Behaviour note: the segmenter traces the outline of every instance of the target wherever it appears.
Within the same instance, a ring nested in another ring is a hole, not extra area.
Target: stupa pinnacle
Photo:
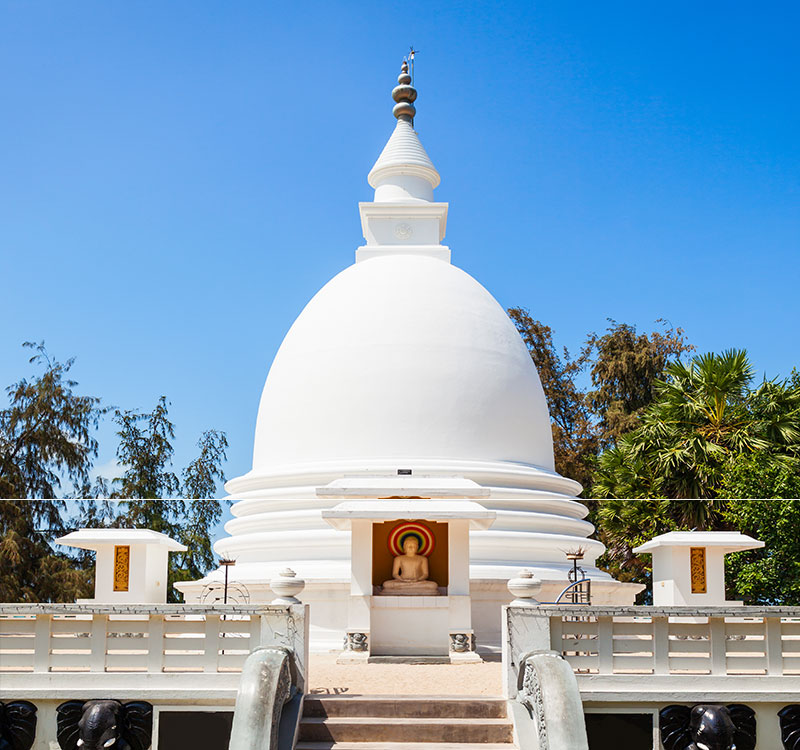
[[[417,91],[411,84],[411,77],[408,72],[408,63],[404,61],[398,79],[398,84],[392,91],[392,98],[396,102],[392,111],[397,120],[395,130],[368,175],[368,182],[375,190],[375,203],[418,201],[433,202],[433,189],[439,185],[441,177],[421,143],[413,125],[416,109],[413,103],[417,97]]]
[[[404,60],[401,67],[401,73],[398,77],[398,85],[392,90],[392,96],[396,104],[393,109],[393,113],[396,118],[409,117],[412,121],[416,113],[416,109],[413,104],[417,97],[417,91],[411,84],[411,77],[408,72],[408,63]]]

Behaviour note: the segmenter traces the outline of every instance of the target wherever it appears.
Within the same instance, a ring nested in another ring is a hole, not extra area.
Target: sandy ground
[[[337,654],[312,654],[310,658],[309,681],[310,693],[324,695],[395,695],[486,696],[501,697],[501,665],[498,659],[476,664],[353,664],[336,664]]]

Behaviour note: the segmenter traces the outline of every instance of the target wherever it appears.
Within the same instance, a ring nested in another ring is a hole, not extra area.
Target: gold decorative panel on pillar
[[[130,565],[130,545],[115,545],[114,549],[113,588],[114,592],[127,592],[129,589]]]
[[[703,594],[707,593],[706,554],[706,549],[703,547],[690,547],[690,565],[691,587],[691,593],[696,594]]]

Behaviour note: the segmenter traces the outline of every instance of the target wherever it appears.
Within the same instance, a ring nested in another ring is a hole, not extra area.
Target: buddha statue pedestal
[[[439,587],[436,582],[427,580],[415,581],[410,581],[396,580],[392,579],[384,582],[377,593],[377,595],[406,596],[434,596],[439,595]]]

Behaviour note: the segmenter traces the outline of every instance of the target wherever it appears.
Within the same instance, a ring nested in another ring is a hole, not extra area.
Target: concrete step
[[[338,717],[438,718],[491,719],[506,719],[506,700],[496,699],[462,697],[452,698],[437,697],[423,698],[413,696],[409,697],[379,696],[370,697],[330,696],[316,696],[310,695],[305,698],[303,715],[310,718],[327,717]]]
[[[410,743],[406,742],[400,743],[377,742],[338,743],[326,742],[298,742],[295,750],[514,750],[515,746],[507,743],[500,744],[484,743],[480,744],[458,743]]]
[[[512,724],[506,719],[469,718],[351,717],[304,717],[300,723],[299,742],[358,743],[405,743],[503,744],[512,742],[513,736]]]

